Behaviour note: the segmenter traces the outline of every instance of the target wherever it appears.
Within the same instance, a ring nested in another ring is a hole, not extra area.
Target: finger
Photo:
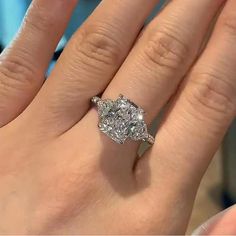
[[[201,1],[177,0],[170,3],[163,11],[147,28],[140,39],[123,66],[104,93],[104,97],[115,98],[121,93],[128,96],[133,101],[142,107],[147,113],[147,120],[152,120],[160,109],[175,91],[181,79],[185,74],[196,57],[200,46],[211,21],[221,5],[223,1],[201,0]],[[153,108],[153,103],[156,106]]]
[[[77,1],[73,0],[66,1],[60,0],[44,1],[46,0],[34,0],[31,5],[27,13],[21,28],[16,38],[6,50],[2,54],[0,58],[0,115],[0,127],[8,123],[21,113],[32,100],[38,91],[44,81],[45,73],[54,51],[64,31]]]
[[[202,225],[195,231],[194,231],[192,235],[235,235],[236,233],[236,228],[235,224],[236,218],[236,207],[234,206],[218,214],[210,219]]]
[[[41,122],[47,121],[50,130],[60,133],[68,129],[82,117],[89,108],[91,96],[102,92],[119,68],[130,49],[146,18],[159,0],[139,0],[133,1],[125,0],[121,1],[117,0],[112,1],[108,0],[104,0],[86,22],[73,37],[66,48],[55,68],[50,79],[46,83],[43,90],[39,94],[37,103],[32,105],[31,113],[40,112],[38,106],[45,106],[43,114],[38,114],[39,117],[43,116]]]
[[[141,37],[123,65],[104,93],[104,97],[109,98],[116,99],[120,93],[124,95],[143,108],[146,112],[146,117],[149,123],[153,119],[176,89],[181,79],[187,71],[194,60],[209,25],[212,19],[221,5],[223,1],[201,0],[202,1],[181,0],[171,1],[171,2],[151,24],[147,28]],[[83,125],[87,126],[97,122],[97,114],[92,111],[85,118]],[[133,158],[125,158],[132,166],[135,156],[133,154]],[[127,148],[127,146],[116,146],[118,154],[122,148]],[[94,134],[98,133],[97,127],[90,133]],[[133,152],[136,152],[137,145],[133,147]],[[127,165],[127,162],[123,162],[123,165]]]
[[[180,223],[184,216],[186,220],[191,211],[191,206],[199,183],[208,165],[221,142],[225,133],[236,114],[236,81],[235,74],[236,48],[235,44],[236,36],[236,2],[232,0],[227,2],[225,7],[219,19],[211,39],[203,54],[196,64],[180,90],[178,95],[173,102],[165,119],[158,133],[157,141],[153,148],[139,164],[138,170],[149,166],[152,177],[152,185],[149,192],[154,192],[158,188],[169,186],[168,190],[163,197],[166,198],[166,204],[173,202],[183,202],[182,208],[184,213],[180,218]],[[180,214],[173,210],[173,214]]]

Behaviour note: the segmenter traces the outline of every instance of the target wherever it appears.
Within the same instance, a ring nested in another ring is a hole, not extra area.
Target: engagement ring
[[[154,137],[148,133],[147,126],[144,120],[144,110],[128,99],[121,94],[117,100],[104,99],[104,100],[98,97],[93,97],[92,102],[97,105],[99,118],[99,122],[98,126],[100,130],[117,143],[122,144],[129,138],[135,141],[139,141],[141,140],[149,143],[150,144],[154,144]]]

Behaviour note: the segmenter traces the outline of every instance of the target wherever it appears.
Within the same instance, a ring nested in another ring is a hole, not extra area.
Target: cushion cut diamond
[[[99,117],[99,129],[115,141],[121,144],[125,142],[128,137],[136,141],[139,140],[145,140],[148,136],[147,127],[144,121],[143,117],[144,111],[122,95],[115,101],[109,100],[101,100],[97,103],[98,107]]]

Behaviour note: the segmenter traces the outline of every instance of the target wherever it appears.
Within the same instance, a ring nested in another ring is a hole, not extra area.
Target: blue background
[[[23,17],[31,1],[32,0],[0,0],[0,44],[4,47],[11,41],[20,26]],[[98,4],[99,4],[100,0],[80,0],[78,5],[75,10],[67,29],[64,36],[61,41],[59,48],[63,46],[73,33],[83,22],[91,13]],[[161,4],[159,4],[155,9],[150,17],[151,17],[157,13],[159,9]]]

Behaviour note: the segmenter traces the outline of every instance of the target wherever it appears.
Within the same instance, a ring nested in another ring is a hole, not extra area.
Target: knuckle
[[[189,49],[187,45],[182,41],[177,38],[171,33],[166,32],[162,31],[160,31],[151,36],[147,44],[144,49],[144,55],[147,59],[147,63],[153,65],[161,67],[165,69],[172,70],[176,70],[183,62],[184,64],[186,57],[187,59]]]
[[[8,56],[1,61],[0,62],[1,66],[0,67],[0,75],[1,85],[5,87],[5,88],[10,87],[14,87],[19,86],[19,87],[33,84],[33,79],[35,75],[35,74],[30,63],[29,63],[20,56]]]
[[[225,114],[231,114],[236,112],[236,102],[235,98],[236,90],[233,84],[229,82],[221,76],[219,76],[214,73],[201,73],[194,75],[193,79],[190,80],[193,86],[192,87],[189,99],[193,105],[198,107],[199,104],[205,108],[212,110],[215,112]]]
[[[109,66],[113,66],[118,64],[121,60],[121,47],[119,42],[110,34],[108,29],[104,26],[93,26],[88,29],[84,29],[80,31],[78,36],[73,37],[72,45],[79,59],[90,65],[99,67],[102,65]]]
[[[34,9],[34,10],[29,11],[26,15],[23,22],[23,25],[30,27],[34,30],[42,32],[46,32],[50,30],[52,28],[54,20],[53,19],[54,16],[48,11],[45,9],[39,4],[35,2],[36,3],[33,3],[32,9]]]

